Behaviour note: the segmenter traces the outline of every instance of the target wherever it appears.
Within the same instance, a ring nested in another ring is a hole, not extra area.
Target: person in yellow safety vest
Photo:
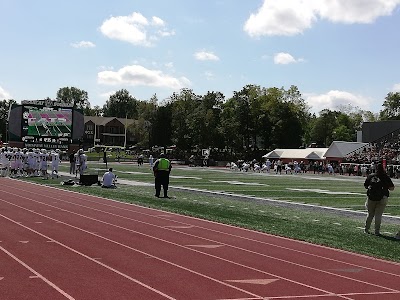
[[[165,198],[170,198],[168,195],[169,176],[172,168],[170,161],[166,158],[164,154],[160,154],[159,159],[156,160],[153,167],[153,171],[155,178],[155,188],[156,192],[155,196],[159,198],[161,190],[161,186],[163,187],[164,197]]]

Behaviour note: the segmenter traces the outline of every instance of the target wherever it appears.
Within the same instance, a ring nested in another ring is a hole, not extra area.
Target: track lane
[[[39,275],[47,279],[56,287],[68,294],[71,298],[64,297],[64,299],[116,299],[131,299],[128,292],[134,290],[136,294],[144,299],[173,299],[159,293],[155,290],[138,285],[134,280],[123,280],[123,277],[110,268],[106,269],[96,262],[95,258],[87,257],[69,249],[60,243],[50,237],[40,234],[35,230],[24,225],[25,221],[23,213],[19,213],[18,221],[10,219],[9,217],[0,214],[0,222],[2,230],[1,235],[2,241],[1,246],[6,252],[15,257],[23,264],[28,265],[34,272],[35,278]],[[38,299],[35,293],[28,292],[24,294],[14,287],[12,291],[15,294],[6,299],[19,299],[25,297],[30,297],[30,299]],[[48,287],[39,293],[41,299],[58,299]],[[15,274],[19,276],[21,271],[14,269]],[[42,222],[35,225],[39,227]]]
[[[248,241],[249,237],[243,238],[241,237],[238,239],[239,235],[235,236],[228,232],[236,231],[240,232],[240,236],[245,236],[246,234],[253,235],[255,234],[250,231],[243,230],[239,230],[233,227],[218,224],[210,222],[206,222],[199,220],[191,218],[182,217],[177,215],[151,210],[129,206],[122,204],[118,204],[112,201],[112,207],[108,207],[112,211],[121,211],[126,212],[126,207],[129,207],[129,211],[133,209],[137,209],[141,211],[142,217],[144,213],[147,216],[143,216],[148,219],[149,215],[153,215],[152,218],[157,220],[157,222],[167,222],[167,223],[172,221],[172,225],[170,225],[169,231],[174,231],[176,236],[176,231],[192,231],[192,229],[205,228],[210,231],[220,232],[227,231],[224,235],[234,237],[235,240],[238,240],[242,239],[247,240],[246,244],[251,244]],[[103,199],[92,197],[88,197],[84,196],[82,201],[88,205],[89,200],[93,206],[99,205],[97,203],[93,203],[95,198],[97,202],[108,203],[106,206],[111,202]],[[53,201],[53,205],[67,205],[64,201]],[[262,236],[261,240],[265,239],[265,235],[261,235],[258,233],[256,233],[257,240],[261,238],[259,237]],[[273,236],[267,236],[267,239],[281,240],[281,238],[271,237]],[[190,233],[192,236],[197,238],[200,236],[200,232],[196,232],[194,235]],[[182,224],[187,224],[193,227],[188,228],[183,228]],[[81,198],[83,197],[74,193],[69,194],[75,194],[73,198],[76,196],[76,198]],[[55,190],[55,194],[59,197],[60,191]],[[180,226],[177,226],[174,228],[173,224],[181,224],[180,228],[176,228]],[[202,251],[204,252],[211,251],[210,248]],[[219,248],[215,248],[213,252],[217,252]],[[301,245],[310,247],[310,244]],[[198,225],[193,225],[193,223],[201,223]],[[209,228],[207,227],[214,227],[218,230]],[[135,212],[135,217],[137,217],[138,212]],[[48,188],[42,190],[48,192]],[[71,199],[74,201],[78,201],[78,199]],[[104,210],[105,204],[102,204]],[[238,254],[232,253],[233,256]],[[243,241],[240,243],[243,244]],[[128,212],[129,214],[132,212]],[[349,254],[345,252],[345,254]],[[223,252],[227,251],[220,251]],[[95,214],[98,215],[98,213]]]
[[[321,262],[327,265],[323,271],[329,273],[336,273],[339,277],[345,275],[349,278],[353,278],[357,280],[369,280],[371,276],[374,277],[377,275],[372,272],[378,271],[368,267],[351,264],[332,259],[328,259],[324,256],[308,255],[307,251],[298,253],[303,256],[301,266],[320,269]],[[194,226],[186,221],[185,223],[180,223],[176,226],[171,225],[170,230],[183,231],[187,231],[190,226],[190,235],[200,236],[205,235],[204,239],[215,243],[218,242],[224,243],[221,239],[221,231],[215,232],[216,238],[213,242],[209,236],[213,234],[209,229],[206,233],[205,227],[200,227]],[[282,253],[282,247],[268,247],[268,257],[272,257],[276,256],[279,261],[289,262],[293,255],[290,251],[286,251]],[[263,253],[263,248],[267,245],[271,246],[271,243],[253,243],[259,248],[251,249],[244,249],[243,247],[230,244],[227,244],[238,249],[252,253]],[[391,276],[397,277],[395,273],[383,272],[381,273],[382,281],[388,282],[392,282]],[[174,221],[170,218],[181,217],[171,214],[165,214],[165,221]],[[156,219],[152,220],[152,223],[156,223],[164,218],[158,215]],[[232,239],[232,234],[225,234],[231,241]],[[385,285],[389,288],[396,288],[396,284],[394,281],[394,287]],[[119,214],[114,217],[120,217],[124,214]],[[289,247],[284,250],[291,250]],[[135,217],[134,222],[138,222]],[[372,258],[367,258],[369,262]],[[156,224],[162,226],[165,224]],[[310,244],[305,244],[309,247],[310,247]],[[394,270],[398,271],[399,267]],[[231,243],[229,240],[226,243]]]
[[[21,261],[5,248],[2,241],[0,245],[0,294],[2,299],[18,299],[22,300],[35,299],[49,299],[48,296],[55,300],[73,299],[72,297],[56,286],[48,279],[25,263]],[[21,241],[17,241],[14,243],[20,243],[23,248]]]
[[[103,262],[124,273],[138,278],[143,282],[156,286],[171,294],[174,290],[178,299],[210,299],[255,297],[260,298],[264,297],[251,292],[252,288],[241,288],[240,285],[219,280],[193,270],[195,266],[202,267],[205,272],[212,274],[218,273],[223,276],[230,272],[246,274],[240,267],[236,270],[229,267],[230,271],[225,267],[196,259],[193,255],[187,256],[187,249],[180,249],[181,251],[172,250],[167,247],[160,248],[160,242],[153,239],[151,245],[146,245],[147,253],[135,248],[139,244],[143,246],[143,235],[136,239],[132,235],[128,236],[119,228],[111,228],[111,236],[115,239],[123,239],[126,244],[104,237],[108,230],[103,230],[96,221],[94,227],[90,226],[91,220],[74,220],[86,228],[75,227],[52,217],[42,215],[46,220],[40,223],[40,232],[62,244],[67,244],[73,249],[90,257],[97,257]],[[22,224],[29,221],[31,214],[40,214],[30,209],[25,209],[18,205],[12,204],[21,210],[19,219]],[[93,228],[102,234],[93,233]],[[50,210],[48,214],[54,214],[54,210]],[[221,264],[218,259],[213,262]],[[39,230],[34,227],[35,233]],[[180,283],[185,283],[181,288]],[[4,206],[5,200],[1,200]],[[126,245],[131,242],[132,246]],[[140,273],[135,273],[138,269]]]

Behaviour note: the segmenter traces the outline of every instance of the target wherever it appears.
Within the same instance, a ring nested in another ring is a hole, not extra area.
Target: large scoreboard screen
[[[35,107],[24,106],[23,111],[23,136],[48,137],[63,137],[70,138],[72,135],[72,108],[63,108],[45,107],[41,108]]]
[[[63,105],[54,106],[55,102],[46,102],[37,100],[35,101],[24,101],[22,105],[13,105],[10,110],[9,117],[9,138],[10,142],[14,141],[22,145],[26,148],[64,149],[68,149],[69,144],[77,143],[83,134],[83,116],[82,111],[74,108]]]

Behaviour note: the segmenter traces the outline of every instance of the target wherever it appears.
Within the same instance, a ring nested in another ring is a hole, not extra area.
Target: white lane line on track
[[[308,255],[348,265],[363,268],[367,270],[378,272],[393,276],[400,277],[400,275],[355,264],[339,260],[294,249],[245,237],[215,230],[209,228],[195,225],[195,226],[204,230],[218,233],[250,241],[259,243],[302,254],[303,255]],[[306,244],[311,246],[325,249],[326,248],[332,251],[340,252],[363,258],[369,258],[364,255],[337,249],[335,249],[302,241],[295,241],[298,243]],[[158,218],[162,215],[156,215],[135,211],[127,208],[123,208],[119,205],[117,206],[103,203],[99,203],[91,200],[87,200],[89,201],[106,207],[115,208],[143,215]],[[115,200],[102,198],[97,196],[85,195],[89,198],[97,199],[99,198],[113,203],[132,206],[136,206],[137,205],[122,203]],[[220,226],[238,228],[234,226],[228,225],[206,220],[201,220],[206,223],[217,224]],[[168,219],[169,221],[183,225],[192,225],[189,223]],[[87,208],[93,210],[98,210],[93,208],[88,207],[63,200],[65,202]],[[400,266],[400,264],[391,261],[379,260],[385,263],[393,264]],[[169,212],[167,216],[169,218],[175,215],[182,217],[181,215]],[[79,198],[81,194],[71,191],[65,191],[74,194]],[[160,212],[157,209],[145,208],[151,211]],[[255,232],[259,234],[268,236],[268,233]],[[244,232],[249,231],[254,232],[245,228],[241,228]],[[281,239],[293,241],[292,239],[281,237]],[[105,213],[121,217],[123,217],[100,210]],[[184,217],[190,220],[193,217],[186,216]],[[177,231],[178,233],[190,235],[189,234]],[[49,187],[47,188],[58,190],[57,188]],[[141,222],[149,225],[156,226],[145,222]],[[46,196],[46,195],[36,193],[37,195]],[[204,239],[204,238],[196,236],[196,237]],[[211,240],[205,239],[208,241],[213,241]],[[138,207],[142,209],[139,205]],[[133,220],[139,222],[141,221]]]
[[[211,277],[174,263],[155,256],[137,249],[102,236],[64,222],[58,221],[66,226],[70,227],[96,237],[123,247],[139,253],[158,260],[165,263],[184,270],[215,282],[220,284],[231,288],[252,296],[262,299],[263,297],[253,293]],[[167,298],[172,300],[173,298],[121,272],[82,253],[58,241],[53,241],[63,247],[94,262],[99,264],[104,267],[116,273],[157,293],[162,295]],[[5,216],[0,214],[4,218],[29,230],[39,235],[48,239],[49,237],[27,226],[17,223],[13,220]],[[59,209],[65,212],[80,216],[112,226],[117,227],[121,229],[127,229],[112,224],[91,218],[65,210],[66,209]],[[14,204],[5,200],[0,199],[0,200],[9,204],[25,210],[25,208],[19,205]],[[54,221],[56,221],[56,219],[35,212],[33,213]],[[201,253],[201,251],[192,250],[190,247],[183,246],[176,244],[177,246]],[[28,199],[30,198],[22,197]],[[155,238],[150,236],[148,237]],[[274,275],[272,276],[278,277]],[[32,199],[29,200],[33,201]]]
[[[36,271],[28,265],[18,258],[1,246],[0,245],[0,250],[7,254],[10,257],[16,261],[24,267],[33,273],[37,277],[41,279],[54,289],[58,291],[61,294],[68,299],[72,300],[76,299],[64,291],[59,287],[46,278],[42,275]],[[17,223],[18,225],[23,226],[23,225]]]
[[[58,241],[53,241],[63,247],[89,260],[98,264],[115,273],[124,277],[129,280],[138,284],[158,294],[163,296],[168,299],[175,300],[174,298],[167,295],[158,290],[155,289],[121,272],[82,253]],[[15,224],[16,224],[38,235],[47,239],[51,238],[27,226],[18,223],[4,215],[0,214],[0,216]],[[57,287],[45,278],[25,264],[17,258],[0,246],[0,249],[8,254],[30,270],[39,276],[51,285],[56,288]],[[12,205],[25,209],[17,205],[12,204]],[[57,290],[62,291],[58,287]],[[40,215],[42,214],[36,213],[34,213]],[[8,201],[0,200],[6,202]],[[75,299],[71,297],[70,299]],[[53,218],[48,218],[51,219]]]
[[[303,254],[326,259],[328,260],[342,263],[358,267],[365,267],[334,259],[289,248],[277,245],[270,243],[263,242],[256,240],[215,230],[204,227],[196,226],[205,230],[226,234],[225,235],[233,236],[247,240],[255,241],[261,243],[273,246]],[[122,210],[153,217],[160,217],[160,215],[154,216],[154,215],[131,210],[132,209],[122,208],[121,206],[127,205],[131,207],[135,206],[142,209],[144,208],[133,204],[122,203],[118,201],[110,199],[103,198],[98,196],[86,195],[85,196],[90,199],[101,199],[106,200],[112,203],[118,204],[118,206],[103,203],[99,203],[91,200],[88,201],[104,206],[112,208],[117,208]],[[338,249],[335,249],[302,241],[296,241],[296,242],[314,246],[320,248],[326,248],[332,251],[343,252],[355,256],[365,258],[367,256],[359,254]],[[225,224],[222,224],[215,222],[207,220],[203,220],[203,222],[213,224],[217,224],[220,226],[237,228],[237,227]],[[379,270],[374,269],[367,267],[366,269],[383,273],[396,276],[400,276],[399,275]],[[64,192],[70,193],[76,195],[78,199],[82,196],[79,192],[61,190]],[[398,263],[383,260],[379,260],[384,263],[388,263],[395,264],[400,266],[400,264]],[[181,215],[170,212],[168,212],[168,218],[175,215],[182,217]],[[45,188],[53,189],[60,192],[59,188],[46,186]],[[190,224],[173,220],[170,221],[186,225],[192,225]],[[157,209],[147,208],[145,209],[152,211],[159,212],[161,211]],[[267,233],[257,232],[258,234],[263,235],[270,235]],[[240,228],[244,231],[252,231],[244,228]],[[280,237],[285,240],[293,240],[288,238]],[[28,183],[34,185],[38,185],[42,187],[41,185],[34,183]],[[191,219],[193,217],[186,216],[187,219]],[[37,195],[46,196],[46,195],[36,193]],[[64,200],[63,201],[71,204],[75,204]],[[24,190],[13,188],[19,190],[24,191]]]
[[[337,294],[287,278],[261,270],[213,255],[194,249],[162,239],[132,230],[110,223],[93,218],[64,209],[55,207],[50,204],[43,203],[23,196],[18,196],[27,199],[33,202],[41,203],[43,205],[50,206],[63,211],[105,224],[124,230],[135,233],[160,241],[182,248],[197,252],[210,257],[242,267],[265,274],[279,278],[286,281],[322,292],[331,295],[337,295]],[[330,272],[306,266],[285,260],[251,251],[238,247],[202,238],[205,240],[211,241],[250,253],[259,255],[298,266],[304,267],[313,270],[349,280],[380,287],[380,288],[392,291],[397,291],[389,288],[376,285],[344,276]],[[87,231],[66,223],[63,223],[66,225],[99,237],[126,247],[135,251],[141,252],[141,251],[108,239],[99,235]],[[122,218],[121,216],[82,205],[73,204],[78,206],[85,207],[92,210],[98,211]],[[139,222],[149,225],[162,228],[162,226],[159,226],[145,222]],[[53,218],[37,213],[36,214],[53,220]],[[187,269],[191,272],[198,273],[193,270]],[[165,262],[175,265],[174,263],[166,261]],[[124,219],[134,220],[129,218],[123,217]],[[21,206],[10,203],[15,206],[19,207]],[[213,280],[220,282],[221,281],[211,278]],[[61,201],[69,203],[68,201],[59,200]],[[203,276],[209,277],[205,275],[197,273]],[[254,295],[254,294],[247,292],[246,293]],[[165,260],[155,257],[163,261]],[[8,203],[8,201],[1,200]],[[26,208],[20,207],[24,210]],[[179,231],[172,230],[179,233]],[[197,236],[191,235],[198,238]],[[143,253],[148,255],[147,253]]]
[[[400,275],[394,274],[387,272],[370,268],[353,264],[330,258],[301,251],[292,249],[286,247],[276,246],[283,249],[294,251],[300,253],[309,255],[345,264],[360,267],[373,271],[379,272],[395,276],[400,277]],[[267,244],[273,246],[277,245],[268,243],[267,243],[252,239],[246,238],[241,236],[233,235],[228,233],[222,232],[199,226],[196,227],[215,232],[221,233],[223,234],[240,238],[253,241],[260,243]],[[93,210],[100,211],[104,213],[139,222],[139,221],[121,216],[97,209],[96,209],[62,200],[64,202],[83,207]],[[154,217],[160,217],[159,215],[157,216],[152,215],[135,211],[128,209],[122,208],[118,206],[121,210],[124,210],[144,215]],[[200,237],[177,231],[175,231],[181,234],[186,234],[194,237],[201,238],[205,240],[218,243],[218,241],[211,240]],[[352,253],[340,250],[336,250],[329,248],[331,250],[348,253],[349,254],[358,256],[366,258],[365,256]],[[388,289],[392,291],[398,292],[399,291],[385,287],[376,285],[366,282],[361,281],[361,282],[372,285],[377,286],[381,288]],[[118,207],[116,206],[101,203],[100,205],[115,208]],[[171,220],[170,220],[180,224],[191,225],[187,223]],[[88,194],[88,198],[98,199],[100,197],[95,197]],[[155,225],[145,222],[140,222],[146,224],[153,226],[160,227],[160,226]],[[213,223],[221,225],[221,224],[209,221],[204,221],[207,223]],[[309,245],[325,248],[325,247],[311,244]],[[237,247],[242,250],[251,252],[251,251]],[[171,213],[170,212],[169,217],[176,214]],[[382,261],[387,263],[391,263],[393,262]],[[315,269],[322,272],[324,272],[323,270]],[[159,210],[149,209],[153,211],[157,211]],[[225,226],[230,227],[232,226],[226,225],[222,225]],[[47,204],[41,203],[45,205],[52,206]],[[225,244],[232,247],[235,246]],[[298,285],[302,283],[296,282]],[[45,196],[47,195],[37,194],[40,195]],[[177,215],[181,218],[183,216]],[[246,228],[242,230],[247,231]],[[77,196],[81,196],[79,193]],[[118,202],[110,200],[112,202]],[[96,204],[100,204],[97,201]],[[113,226],[119,226],[110,224]],[[309,244],[305,242],[299,242],[304,243]],[[277,275],[271,274],[269,274],[275,276]],[[337,274],[331,274],[337,276]],[[186,217],[189,219],[191,217]],[[93,202],[90,199],[89,201]],[[221,257],[220,259],[224,260]],[[282,279],[289,280],[284,278]],[[350,277],[349,279],[353,280]],[[64,209],[58,208],[62,210]],[[70,212],[74,214],[76,213]],[[289,263],[291,262],[285,261]],[[98,221],[101,222],[103,221]],[[285,239],[287,238],[282,238]],[[244,266],[247,267],[249,266]],[[306,267],[308,266],[303,266]],[[343,277],[345,276],[340,276]]]

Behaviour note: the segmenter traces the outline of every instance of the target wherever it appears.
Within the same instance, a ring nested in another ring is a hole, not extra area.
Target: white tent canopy
[[[369,143],[350,142],[338,141],[333,141],[329,148],[317,148],[295,149],[276,149],[264,155],[263,158],[274,159],[281,159],[304,160],[322,160],[332,158],[344,158],[350,153],[354,151],[360,150]]]
[[[368,143],[353,142],[337,141],[333,141],[325,155],[326,158],[342,158],[346,157],[349,153],[359,150],[368,145]]]
[[[328,148],[307,148],[305,149],[276,149],[264,155],[263,158],[274,159],[283,159],[304,160],[302,159],[309,160],[321,160],[325,159],[324,156]]]

